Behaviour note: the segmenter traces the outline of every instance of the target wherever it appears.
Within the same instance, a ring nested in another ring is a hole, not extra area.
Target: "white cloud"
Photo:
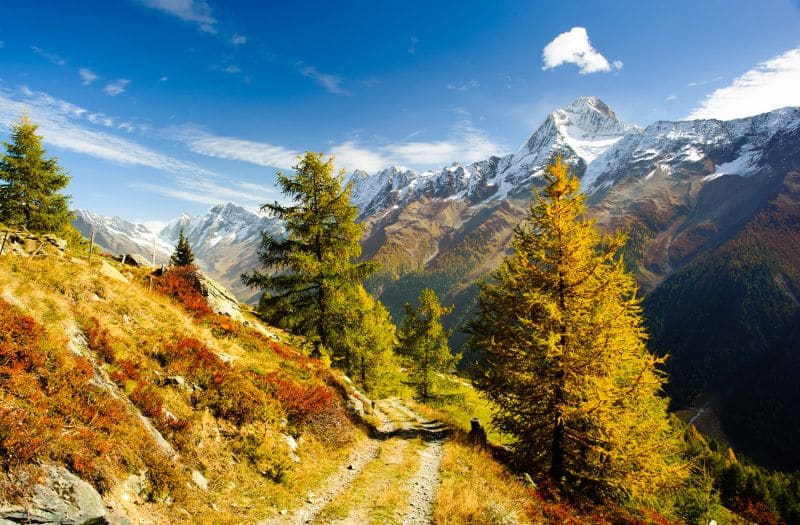
[[[210,7],[206,1],[202,0],[138,0],[141,4],[147,7],[153,8],[178,18],[186,22],[196,24],[199,29],[204,32],[213,34],[217,32],[216,26],[217,22],[213,15]]]
[[[573,27],[570,31],[560,34],[543,49],[543,70],[551,69],[567,63],[575,64],[580,68],[579,74],[587,74],[610,71],[613,69],[621,69],[623,65],[622,61],[617,60],[610,64],[607,59],[592,47],[586,28],[580,27]]]
[[[186,145],[192,152],[207,156],[225,159],[242,161],[261,166],[289,169],[297,163],[296,156],[300,153],[287,148],[266,143],[224,136],[215,136],[195,127],[186,126],[175,131],[177,138]]]
[[[61,66],[65,65],[68,62],[58,54],[48,52],[42,49],[37,46],[31,46],[30,49],[37,55],[47,60],[56,65]]]
[[[7,89],[0,87],[0,125],[7,127],[17,122],[22,114],[27,111],[33,121],[39,125],[39,132],[43,135],[45,143],[61,148],[124,165],[137,165],[156,169],[178,175],[215,176],[211,172],[193,164],[175,159],[152,150],[134,142],[108,133],[92,130],[82,126],[80,122],[93,121],[105,125],[107,117],[100,113],[92,113],[83,108],[40,92],[34,92],[27,88],[19,90],[22,97]]]
[[[675,94],[671,94],[664,98],[665,101],[672,101],[677,99],[679,97]]]
[[[82,80],[82,85],[90,85],[100,77],[88,68],[80,68],[78,72]]]
[[[348,141],[333,147],[330,152],[336,156],[336,164],[350,171],[359,169],[372,173],[391,165],[409,166],[418,169],[433,169],[457,161],[467,163],[485,159],[490,156],[504,154],[506,147],[490,139],[485,132],[475,127],[468,121],[463,121],[453,126],[453,132],[449,138],[437,141],[405,141],[372,148],[360,145],[355,141]],[[412,136],[419,134],[415,132]]]
[[[342,86],[343,79],[340,76],[331,74],[326,74],[321,72],[313,66],[305,66],[301,62],[296,65],[297,70],[301,75],[312,79],[329,92],[335,94],[345,95],[349,93]]]
[[[700,106],[691,112],[687,119],[706,119],[711,118],[726,120],[751,116],[788,106],[800,106],[800,47],[783,53],[759,64],[734,80],[729,86],[717,89],[705,97]]]
[[[719,76],[714,78],[698,81],[689,82],[686,87],[694,87],[701,86],[720,81],[724,78],[721,76]]]
[[[418,37],[414,36],[412,36],[409,40],[409,46],[407,52],[411,55],[415,55],[416,53],[417,43],[418,45],[419,41]]]
[[[86,118],[90,123],[102,125],[108,127],[113,127],[114,123],[113,119],[109,117],[102,113],[89,113]]]
[[[219,69],[223,72],[230,74],[237,74],[241,72],[241,69],[237,66],[232,64]]]
[[[159,78],[159,82],[165,82],[167,81],[169,77],[166,75],[164,75]]]
[[[347,141],[331,148],[330,154],[335,155],[335,165],[348,171],[352,171],[356,169],[360,169],[371,173],[376,172],[388,166],[392,163],[390,158],[384,155],[384,153],[359,146],[355,141]]]
[[[464,92],[480,86],[480,82],[474,79],[472,79],[460,85],[452,84],[447,84],[447,90],[453,90],[460,91]]]
[[[238,34],[234,34],[231,38],[230,40],[232,44],[237,45],[241,45],[245,44],[248,40],[246,36]]]
[[[125,79],[118,79],[114,81],[107,84],[103,89],[104,93],[110,96],[116,96],[125,92],[131,80]]]

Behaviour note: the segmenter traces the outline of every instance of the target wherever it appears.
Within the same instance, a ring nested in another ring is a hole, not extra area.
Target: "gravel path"
[[[404,525],[431,524],[436,491],[440,483],[439,474],[443,451],[443,439],[430,442],[422,452],[420,466],[415,476],[409,483],[409,501],[401,521]]]
[[[376,415],[381,422],[376,434],[351,453],[348,463],[330,478],[318,494],[311,495],[303,506],[290,513],[260,522],[260,525],[299,524],[314,523],[321,513],[360,476],[364,468],[378,457],[381,443],[390,438],[411,439],[422,438],[427,444],[420,452],[419,468],[416,473],[408,479],[404,487],[409,496],[404,508],[397,509],[397,515],[403,525],[430,524],[436,492],[439,484],[439,470],[442,458],[443,444],[447,429],[438,421],[425,420],[396,398],[377,402]],[[337,523],[364,523],[368,521],[365,509],[353,509],[353,513]]]

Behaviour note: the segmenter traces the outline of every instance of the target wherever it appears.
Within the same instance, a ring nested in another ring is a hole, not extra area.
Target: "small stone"
[[[351,464],[350,463],[347,467],[348,470],[354,470],[354,466]]]
[[[281,509],[280,512],[281,515],[285,515],[289,512],[285,509]]]
[[[206,478],[197,470],[193,470],[191,476],[193,481],[201,490],[206,491],[208,490],[208,482]]]

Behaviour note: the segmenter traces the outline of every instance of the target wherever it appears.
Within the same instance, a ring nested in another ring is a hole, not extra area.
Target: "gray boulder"
[[[21,505],[8,505],[0,504],[0,525],[25,524],[29,523],[45,525],[49,524],[76,525],[94,525],[125,522],[125,518],[117,517],[111,518],[100,496],[93,487],[62,467],[45,466],[43,480],[33,487],[32,495]]]
[[[144,256],[140,254],[136,253],[129,253],[116,257],[117,260],[124,261],[125,264],[137,267],[147,267],[151,266],[151,261]]]
[[[245,320],[241,312],[240,304],[234,295],[222,285],[214,280],[202,274],[198,274],[198,276],[202,292],[210,308],[216,313],[227,316],[239,322],[244,322]]]

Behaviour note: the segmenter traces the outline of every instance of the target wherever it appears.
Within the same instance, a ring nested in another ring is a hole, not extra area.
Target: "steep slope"
[[[166,276],[157,278],[150,293],[147,270],[119,267],[115,262],[96,256],[90,264],[81,256],[48,247],[39,251],[39,240],[14,235],[15,249],[0,256],[0,423],[0,522],[100,522],[98,515],[117,523],[121,513],[134,523],[249,523],[271,516],[297,497],[298,487],[314,486],[346,460],[349,449],[366,437],[346,418],[344,393],[352,389],[324,364],[304,357],[289,346],[269,338],[251,317],[246,326],[202,309],[196,300],[190,310],[157,292]],[[87,494],[101,493],[100,508],[67,499],[59,504],[47,487],[55,486],[62,496],[74,474],[92,486],[81,485]],[[81,508],[84,518],[64,514],[72,501]]]
[[[800,428],[794,415],[800,399],[800,300],[800,192],[800,172],[792,171],[783,177],[771,199],[734,237],[717,248],[703,253],[665,280],[645,301],[654,351],[671,355],[666,364],[671,378],[668,388],[676,408],[703,405],[704,411],[696,421],[702,428],[709,422],[719,421],[724,433],[739,449],[771,466],[786,469],[800,469],[800,453],[795,445],[800,441]]]

